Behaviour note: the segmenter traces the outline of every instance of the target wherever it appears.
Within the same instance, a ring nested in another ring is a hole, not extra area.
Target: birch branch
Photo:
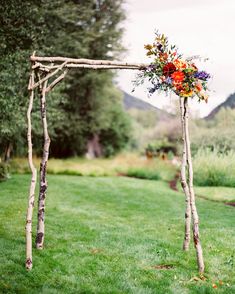
[[[49,154],[50,138],[48,132],[47,124],[46,111],[46,95],[47,81],[45,81],[41,90],[40,96],[41,108],[41,117],[43,128],[43,139],[44,137],[43,152],[40,167],[40,186],[38,202],[38,221],[37,225],[36,248],[38,249],[43,249],[44,240],[45,232],[45,202],[47,187],[46,173],[47,167],[47,163]]]
[[[52,62],[62,62],[78,64],[100,65],[106,65],[123,66],[127,66],[136,67],[136,68],[148,66],[148,64],[138,63],[132,63],[116,61],[105,60],[101,60],[83,59],[85,58],[78,59],[74,58],[58,57],[45,57],[31,56],[30,59],[31,61]]]
[[[184,97],[184,105],[185,127],[185,131],[186,149],[188,168],[189,179],[188,181],[190,197],[190,203],[193,222],[193,234],[195,249],[196,249],[198,268],[199,272],[202,273],[204,272],[204,265],[203,254],[199,236],[199,219],[198,215],[195,201],[195,197],[193,185],[193,169],[191,153],[189,134],[188,119],[188,99]]]
[[[67,69],[57,78],[46,88],[45,92],[47,93],[53,89],[61,80],[63,80],[66,75],[68,71],[68,69]]]
[[[185,200],[186,204],[185,213],[185,230],[183,246],[183,250],[188,251],[190,243],[191,220],[191,215],[190,196],[189,189],[187,181],[186,171],[187,165],[187,153],[185,133],[185,120],[184,103],[183,98],[179,97],[180,106],[181,120],[182,135],[183,147],[183,151],[181,167],[181,185],[185,194]]]
[[[120,65],[95,65],[81,64],[77,64],[69,63],[64,66],[64,68],[80,68],[87,69],[87,68],[96,70],[101,69],[119,69],[140,70],[144,68],[143,66],[138,67],[129,65],[122,66]],[[41,64],[39,64],[41,65],[36,67],[45,72],[49,72],[54,69],[56,69],[60,66],[58,65],[49,66]]]
[[[67,62],[65,61],[64,63],[60,65],[57,69],[43,78],[41,79],[31,87],[32,90],[36,88],[40,85],[46,81],[50,78],[54,76],[56,74],[61,70],[62,70],[64,66]]]
[[[84,64],[77,64],[69,63],[71,64],[67,64],[66,67],[75,68],[82,68],[99,69],[131,69],[135,70],[143,68],[143,65],[138,65],[140,66],[134,65],[114,65],[106,65],[98,64],[94,65]]]
[[[29,192],[28,205],[26,219],[26,228],[25,226],[26,234],[26,261],[25,265],[27,270],[31,270],[32,268],[32,221],[34,204],[35,196],[35,191],[37,175],[37,171],[33,163],[32,154],[32,137],[31,132],[32,134],[31,114],[33,105],[34,96],[34,92],[35,91],[31,90],[30,95],[29,104],[27,112],[28,130],[27,134],[28,148],[28,160],[30,169],[32,174],[31,178],[31,182]],[[29,87],[32,88],[31,87],[34,83],[34,71],[33,69],[30,76]]]

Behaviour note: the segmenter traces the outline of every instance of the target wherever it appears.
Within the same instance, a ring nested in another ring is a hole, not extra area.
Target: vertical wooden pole
[[[26,261],[25,265],[27,270],[31,270],[32,268],[32,220],[34,204],[35,196],[35,191],[37,176],[37,171],[33,163],[32,152],[32,138],[31,131],[32,133],[31,114],[33,105],[34,95],[34,90],[31,90],[32,86],[33,86],[34,82],[35,75],[34,70],[32,70],[29,81],[30,97],[29,104],[27,114],[28,130],[27,134],[28,148],[28,160],[30,169],[32,174],[31,178],[31,182],[29,192],[28,205],[26,219],[26,228],[25,226],[26,234]]]
[[[37,225],[36,248],[39,249],[43,249],[44,240],[45,232],[45,223],[44,225],[45,217],[45,201],[47,188],[48,186],[46,178],[47,161],[48,161],[50,142],[50,138],[48,132],[47,124],[46,111],[46,93],[47,81],[44,81],[42,87],[40,90],[40,95],[41,113],[41,117],[43,128],[43,139],[44,137],[43,151],[42,158],[40,166],[40,186],[38,204],[38,221]]]
[[[198,269],[200,273],[204,273],[204,265],[203,254],[199,236],[199,219],[196,206],[195,199],[195,195],[193,185],[193,169],[191,153],[189,134],[188,119],[189,114],[188,107],[188,99],[184,97],[184,108],[185,130],[186,152],[187,156],[188,172],[188,178],[189,176],[188,182],[190,198],[190,203],[192,215],[193,225],[192,224],[193,234],[194,243],[195,247],[197,256]]]
[[[184,191],[185,195],[186,208],[185,211],[185,230],[183,246],[183,250],[187,251],[189,248],[190,242],[191,222],[191,213],[190,196],[186,173],[187,163],[187,150],[185,134],[185,122],[184,103],[183,98],[179,97],[180,107],[181,119],[182,135],[183,147],[183,151],[181,169],[181,185]]]

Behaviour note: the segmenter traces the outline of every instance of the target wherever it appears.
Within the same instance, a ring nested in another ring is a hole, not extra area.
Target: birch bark
[[[41,118],[43,127],[43,135],[44,141],[42,158],[40,166],[40,186],[38,204],[38,221],[37,226],[36,247],[38,249],[43,249],[44,240],[45,232],[45,202],[47,187],[46,172],[49,153],[50,139],[48,132],[47,126],[46,109],[46,93],[47,81],[44,81],[44,82],[40,91],[41,114]]]
[[[33,105],[34,95],[34,91],[30,89],[30,97],[29,104],[27,112],[27,116],[28,128],[27,134],[28,148],[28,160],[30,169],[32,174],[31,178],[31,182],[29,192],[28,205],[26,217],[26,228],[25,226],[26,234],[26,261],[25,265],[27,270],[31,270],[32,268],[32,220],[34,204],[35,196],[35,191],[37,176],[37,171],[33,163],[32,152],[32,137],[31,133],[32,131],[31,118],[31,114]],[[34,71],[32,70],[30,77],[29,85],[29,89],[33,87],[34,81]]]
[[[200,273],[204,273],[204,265],[203,254],[199,236],[199,219],[196,206],[195,199],[195,195],[193,185],[193,169],[191,153],[189,134],[188,119],[188,99],[184,97],[184,108],[185,128],[185,132],[186,150],[188,169],[188,178],[189,176],[188,182],[190,198],[190,202],[192,217],[193,223],[192,227],[193,231],[193,236],[197,257],[198,269]]]
[[[181,123],[182,132],[183,150],[182,160],[181,169],[181,185],[185,194],[186,209],[185,210],[185,231],[183,245],[183,250],[188,251],[190,243],[191,220],[191,213],[190,198],[189,187],[188,187],[186,171],[187,167],[187,150],[185,134],[185,120],[184,103],[183,99],[180,97],[179,99],[180,103]]]

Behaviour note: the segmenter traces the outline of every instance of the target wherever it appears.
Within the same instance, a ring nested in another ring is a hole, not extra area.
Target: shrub
[[[194,157],[194,181],[195,185],[202,186],[220,186],[235,187],[235,154],[232,150],[226,153],[221,153],[217,150],[212,151],[200,149]]]
[[[0,181],[1,181],[5,180],[9,178],[9,166],[7,164],[3,163],[0,162]]]
[[[128,168],[126,175],[130,177],[134,177],[142,179],[155,180],[160,180],[161,178],[159,172],[159,171],[149,169],[145,168],[130,168],[129,170]]]

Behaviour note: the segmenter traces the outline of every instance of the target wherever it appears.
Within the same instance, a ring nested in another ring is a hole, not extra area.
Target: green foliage
[[[9,141],[13,144],[15,154],[25,154],[26,128],[25,117],[28,100],[27,85],[29,67],[28,60],[29,55],[35,50],[37,55],[59,55],[71,57],[83,57],[97,59],[109,59],[118,56],[123,49],[120,44],[120,38],[122,34],[120,23],[124,18],[124,13],[122,7],[122,0],[114,1],[106,0],[98,1],[90,0],[86,1],[44,0],[37,1],[33,0],[21,1],[12,0],[8,1],[1,2],[0,13],[1,24],[0,29],[0,51],[2,58],[0,62],[1,69],[0,88],[0,148],[2,152]],[[101,135],[102,131],[106,132],[104,137],[113,136],[107,144],[110,150],[104,153],[109,155],[118,151],[129,142],[129,133],[119,135],[111,122],[114,118],[117,124],[124,127],[126,131],[130,124],[119,106],[120,94],[116,92],[112,82],[114,76],[113,72],[101,71],[71,70],[66,82],[57,87],[47,98],[49,130],[52,141],[51,156],[64,156],[84,154],[88,140],[95,134]],[[37,112],[39,108],[39,102],[37,98],[33,114],[34,121],[33,132],[34,146],[38,154],[41,153],[41,135],[40,118]],[[111,109],[105,106],[111,98],[113,108],[117,107],[120,116],[112,114],[104,114]],[[120,144],[115,140],[121,140]]]
[[[196,154],[198,150],[203,149],[216,150],[216,152],[222,153],[230,151],[235,149],[235,134],[232,127],[235,123],[235,109],[221,109],[216,115],[214,119],[209,121],[195,121],[194,125],[193,125],[191,133],[192,145],[191,144],[193,154]]]
[[[156,140],[153,142],[147,145],[146,150],[153,153],[153,155],[158,155],[161,153],[159,152],[170,153],[170,152],[176,154],[177,151],[174,143],[169,141],[167,138],[163,138],[162,140]]]
[[[27,294],[46,293],[141,293],[145,294],[156,293],[160,294],[173,293],[210,293],[231,294],[235,292],[234,259],[234,246],[235,242],[234,227],[234,208],[226,206],[222,203],[218,203],[197,199],[197,205],[200,217],[200,235],[202,239],[206,266],[206,280],[193,280],[197,274],[197,267],[195,257],[195,250],[192,245],[188,253],[181,250],[184,230],[184,216],[185,199],[184,195],[170,190],[167,183],[156,181],[148,181],[129,178],[96,178],[69,176],[49,176],[48,180],[49,184],[46,212],[46,228],[45,251],[33,250],[33,258],[34,266],[31,272],[26,273],[24,266],[25,250],[24,246],[25,242],[23,231],[25,224],[25,198],[28,192],[28,187],[30,180],[30,175],[13,175],[12,179],[0,184],[1,213],[0,218],[0,250],[5,253],[0,255],[0,293],[23,293]],[[160,270],[155,267],[164,264],[174,265],[170,270]],[[215,283],[219,286],[216,290],[211,287]],[[218,284],[221,279],[224,285]]]
[[[159,178],[165,181],[170,181],[175,175],[177,168],[168,161],[164,161],[159,159],[154,159],[148,160],[147,158],[143,158],[136,154],[130,153],[123,153],[111,158],[98,158],[91,160],[83,158],[77,158],[57,159],[55,158],[49,159],[47,172],[50,174],[92,176],[101,177],[105,176],[128,175],[130,176],[129,172],[134,171],[141,171],[143,175],[144,173],[147,180],[150,174],[151,175],[159,174]],[[10,163],[12,173],[20,173],[18,174],[30,173],[27,160],[24,158],[14,158]],[[40,158],[34,158],[34,164],[38,169],[40,165]]]
[[[154,180],[158,180],[162,179],[160,177],[159,171],[155,170],[140,168],[131,168],[127,171],[126,175],[130,177],[133,177],[143,179]]]
[[[0,181],[7,180],[5,179],[9,178],[9,168],[8,164],[0,162]]]
[[[235,152],[231,151],[227,153],[221,153],[216,150],[212,151],[208,150],[200,150],[194,157],[193,164],[194,162],[194,181],[195,185],[202,186],[216,186],[235,187],[235,179],[233,175],[235,174]]]
[[[131,117],[133,117],[135,121],[136,121],[144,128],[154,128],[158,120],[158,114],[153,110],[145,110],[137,109],[131,108],[133,109],[129,109],[128,111]]]

